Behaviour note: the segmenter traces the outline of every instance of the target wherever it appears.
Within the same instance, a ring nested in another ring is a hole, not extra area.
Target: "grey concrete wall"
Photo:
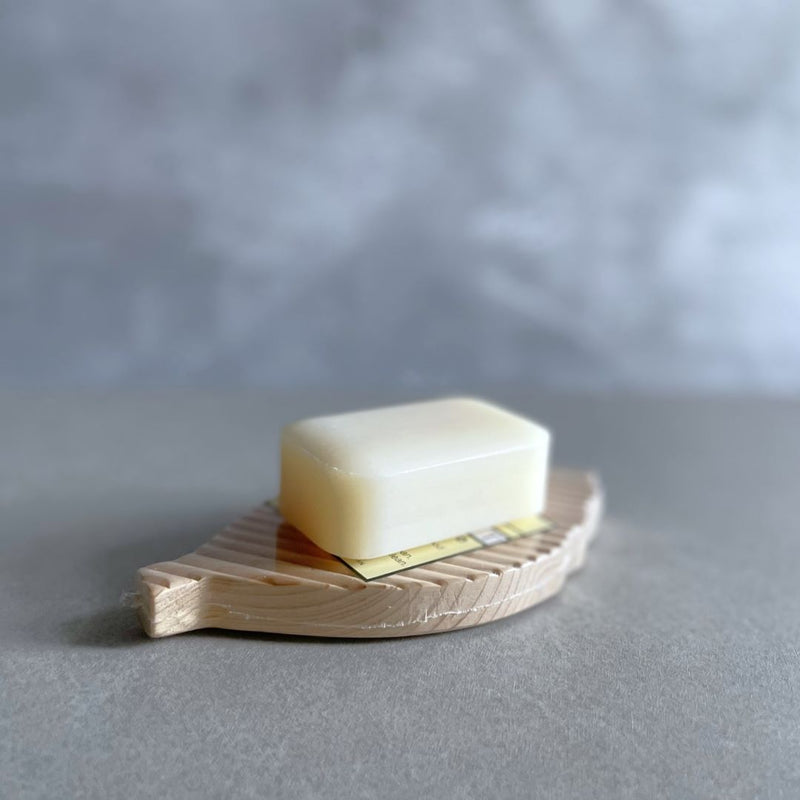
[[[776,0],[710,2],[583,0],[536,2],[435,2],[137,0],[11,0],[0,7],[0,380],[3,386],[185,384],[324,385],[348,381],[443,388],[491,381],[584,387],[800,389],[800,5]]]

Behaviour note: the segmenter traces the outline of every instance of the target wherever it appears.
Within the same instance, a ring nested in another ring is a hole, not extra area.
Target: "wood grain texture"
[[[590,473],[554,469],[550,477],[546,514],[556,525],[549,531],[453,557],[368,582],[355,575],[343,562],[319,548],[285,522],[269,504],[257,507],[194,551],[173,561],[156,563],[139,570],[137,590],[140,619],[147,634],[157,638],[202,628],[216,628],[331,637],[396,637],[440,632],[483,624],[527,609],[558,592],[567,576],[583,564],[587,546],[596,530],[602,511],[603,495],[598,479]]]

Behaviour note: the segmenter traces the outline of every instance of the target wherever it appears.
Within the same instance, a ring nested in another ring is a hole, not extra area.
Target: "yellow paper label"
[[[545,517],[536,515],[518,519],[497,527],[502,532],[511,540],[530,535],[543,532],[552,528],[552,522]]]
[[[361,577],[368,581],[454,556],[503,543],[549,530],[553,527],[553,522],[543,516],[536,515],[523,518],[472,533],[458,536],[372,559],[340,559]]]

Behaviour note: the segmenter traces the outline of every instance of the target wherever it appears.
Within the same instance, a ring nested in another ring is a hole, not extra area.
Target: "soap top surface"
[[[374,476],[392,476],[471,459],[546,446],[550,440],[547,430],[527,419],[480,399],[465,397],[456,397],[307,419],[288,425],[283,432],[284,441],[303,448],[311,456],[332,469],[357,475]]]

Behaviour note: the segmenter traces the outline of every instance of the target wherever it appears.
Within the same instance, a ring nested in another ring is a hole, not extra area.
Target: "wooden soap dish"
[[[550,476],[546,514],[555,524],[550,530],[420,566],[367,582],[334,556],[322,550],[285,522],[270,504],[259,506],[188,555],[139,569],[137,593],[140,618],[148,636],[162,637],[202,628],[217,628],[290,634],[354,638],[411,636],[476,626],[522,611],[558,593],[568,575],[583,565],[586,548],[596,530],[602,511],[603,494],[598,480],[590,473],[554,469]]]

